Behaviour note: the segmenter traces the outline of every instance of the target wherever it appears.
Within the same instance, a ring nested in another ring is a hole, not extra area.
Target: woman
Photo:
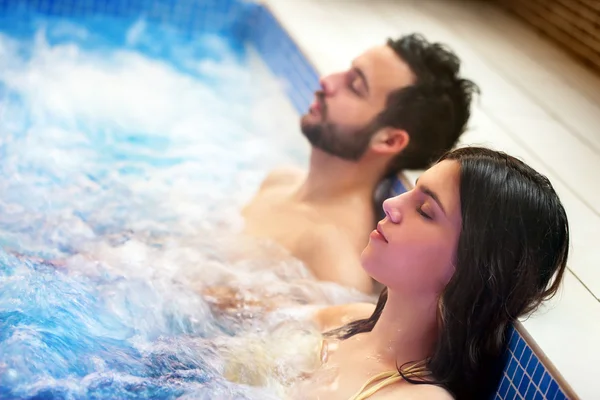
[[[386,286],[376,306],[362,304],[333,307],[319,311],[315,317],[325,330],[352,321],[326,333],[323,370],[314,377],[311,393],[303,392],[305,398],[340,399],[486,399],[493,393],[499,382],[502,355],[507,340],[506,333],[511,323],[556,293],[566,266],[569,238],[567,217],[559,198],[546,178],[513,157],[483,148],[462,148],[449,153],[421,176],[413,190],[384,202],[385,217],[371,234],[369,243],[362,254],[362,265],[373,278]],[[327,369],[331,372],[332,380],[325,379]],[[314,379],[322,382],[315,386]]]

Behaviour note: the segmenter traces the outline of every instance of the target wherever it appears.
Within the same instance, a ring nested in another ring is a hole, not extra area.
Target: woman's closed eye
[[[427,211],[426,212],[423,208],[423,205],[417,207],[417,212],[424,218],[428,220],[432,220],[433,218],[431,212]]]

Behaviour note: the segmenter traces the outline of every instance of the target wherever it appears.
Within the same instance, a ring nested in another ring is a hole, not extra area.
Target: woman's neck
[[[392,365],[402,365],[407,362],[423,360],[430,356],[437,339],[437,299],[431,295],[418,298],[407,298],[398,293],[388,289],[388,298],[381,315],[371,332],[365,334],[362,341],[366,350],[370,352],[384,363]]]

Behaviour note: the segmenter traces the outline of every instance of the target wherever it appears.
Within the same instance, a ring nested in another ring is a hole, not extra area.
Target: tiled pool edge
[[[286,92],[298,113],[303,114],[313,101],[314,92],[319,86],[319,75],[307,57],[267,7],[258,3],[248,18],[247,38],[274,74],[284,82]]]
[[[521,338],[531,350],[545,370],[544,372],[550,375],[556,382],[558,386],[565,396],[565,398],[575,400],[579,399],[572,387],[560,373],[556,367],[547,356],[521,322],[517,321],[515,325],[516,330]],[[538,380],[534,379],[533,381],[539,385]]]
[[[251,26],[249,39],[271,70],[281,79],[285,80],[290,98],[299,113],[303,113],[310,105],[314,91],[318,86],[318,73],[311,63],[278,20],[265,5],[258,5],[249,23],[256,25]],[[527,399],[546,399],[550,400],[575,399],[574,395],[566,396],[574,392],[529,336],[521,324],[517,323],[510,331],[507,362],[504,369],[502,379],[494,398],[498,400]],[[400,194],[410,186],[408,181],[401,178],[392,186],[392,194]]]

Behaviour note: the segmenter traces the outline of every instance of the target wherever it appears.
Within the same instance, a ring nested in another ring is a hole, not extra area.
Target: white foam
[[[107,307],[133,330],[143,333],[138,345],[141,350],[170,324],[180,324],[182,333],[187,324],[208,324],[209,306],[196,294],[209,286],[226,285],[258,298],[278,298],[293,305],[300,303],[333,304],[366,298],[335,285],[315,281],[301,263],[276,246],[243,237],[239,233],[243,225],[239,210],[269,170],[282,164],[302,164],[307,157],[307,145],[299,133],[298,118],[276,80],[251,50],[246,64],[239,63],[218,37],[203,38],[210,50],[220,50],[222,57],[198,59],[185,45],[173,50],[179,64],[193,72],[187,73],[166,62],[132,50],[90,50],[80,43],[91,35],[79,26],[66,25],[39,29],[32,43],[0,35],[0,101],[0,216],[0,237],[11,250],[38,253],[53,260],[71,275],[98,278]],[[140,20],[128,30],[126,41],[131,47],[149,41],[147,25]],[[273,352],[284,348],[268,349],[269,341],[260,336],[251,343],[264,347],[266,368],[274,366]],[[293,376],[294,352],[286,353],[283,377],[269,377],[277,382]],[[73,38],[51,46],[45,32],[49,28],[54,36]],[[229,361],[235,364],[246,361],[247,352],[238,357],[232,352]],[[310,348],[315,336],[301,336],[301,340]],[[282,347],[285,342],[289,330],[279,330]],[[294,319],[289,314],[279,313],[276,320]],[[165,315],[176,316],[175,321],[167,321]],[[232,316],[235,325],[245,323]],[[269,383],[273,393],[278,384]]]

